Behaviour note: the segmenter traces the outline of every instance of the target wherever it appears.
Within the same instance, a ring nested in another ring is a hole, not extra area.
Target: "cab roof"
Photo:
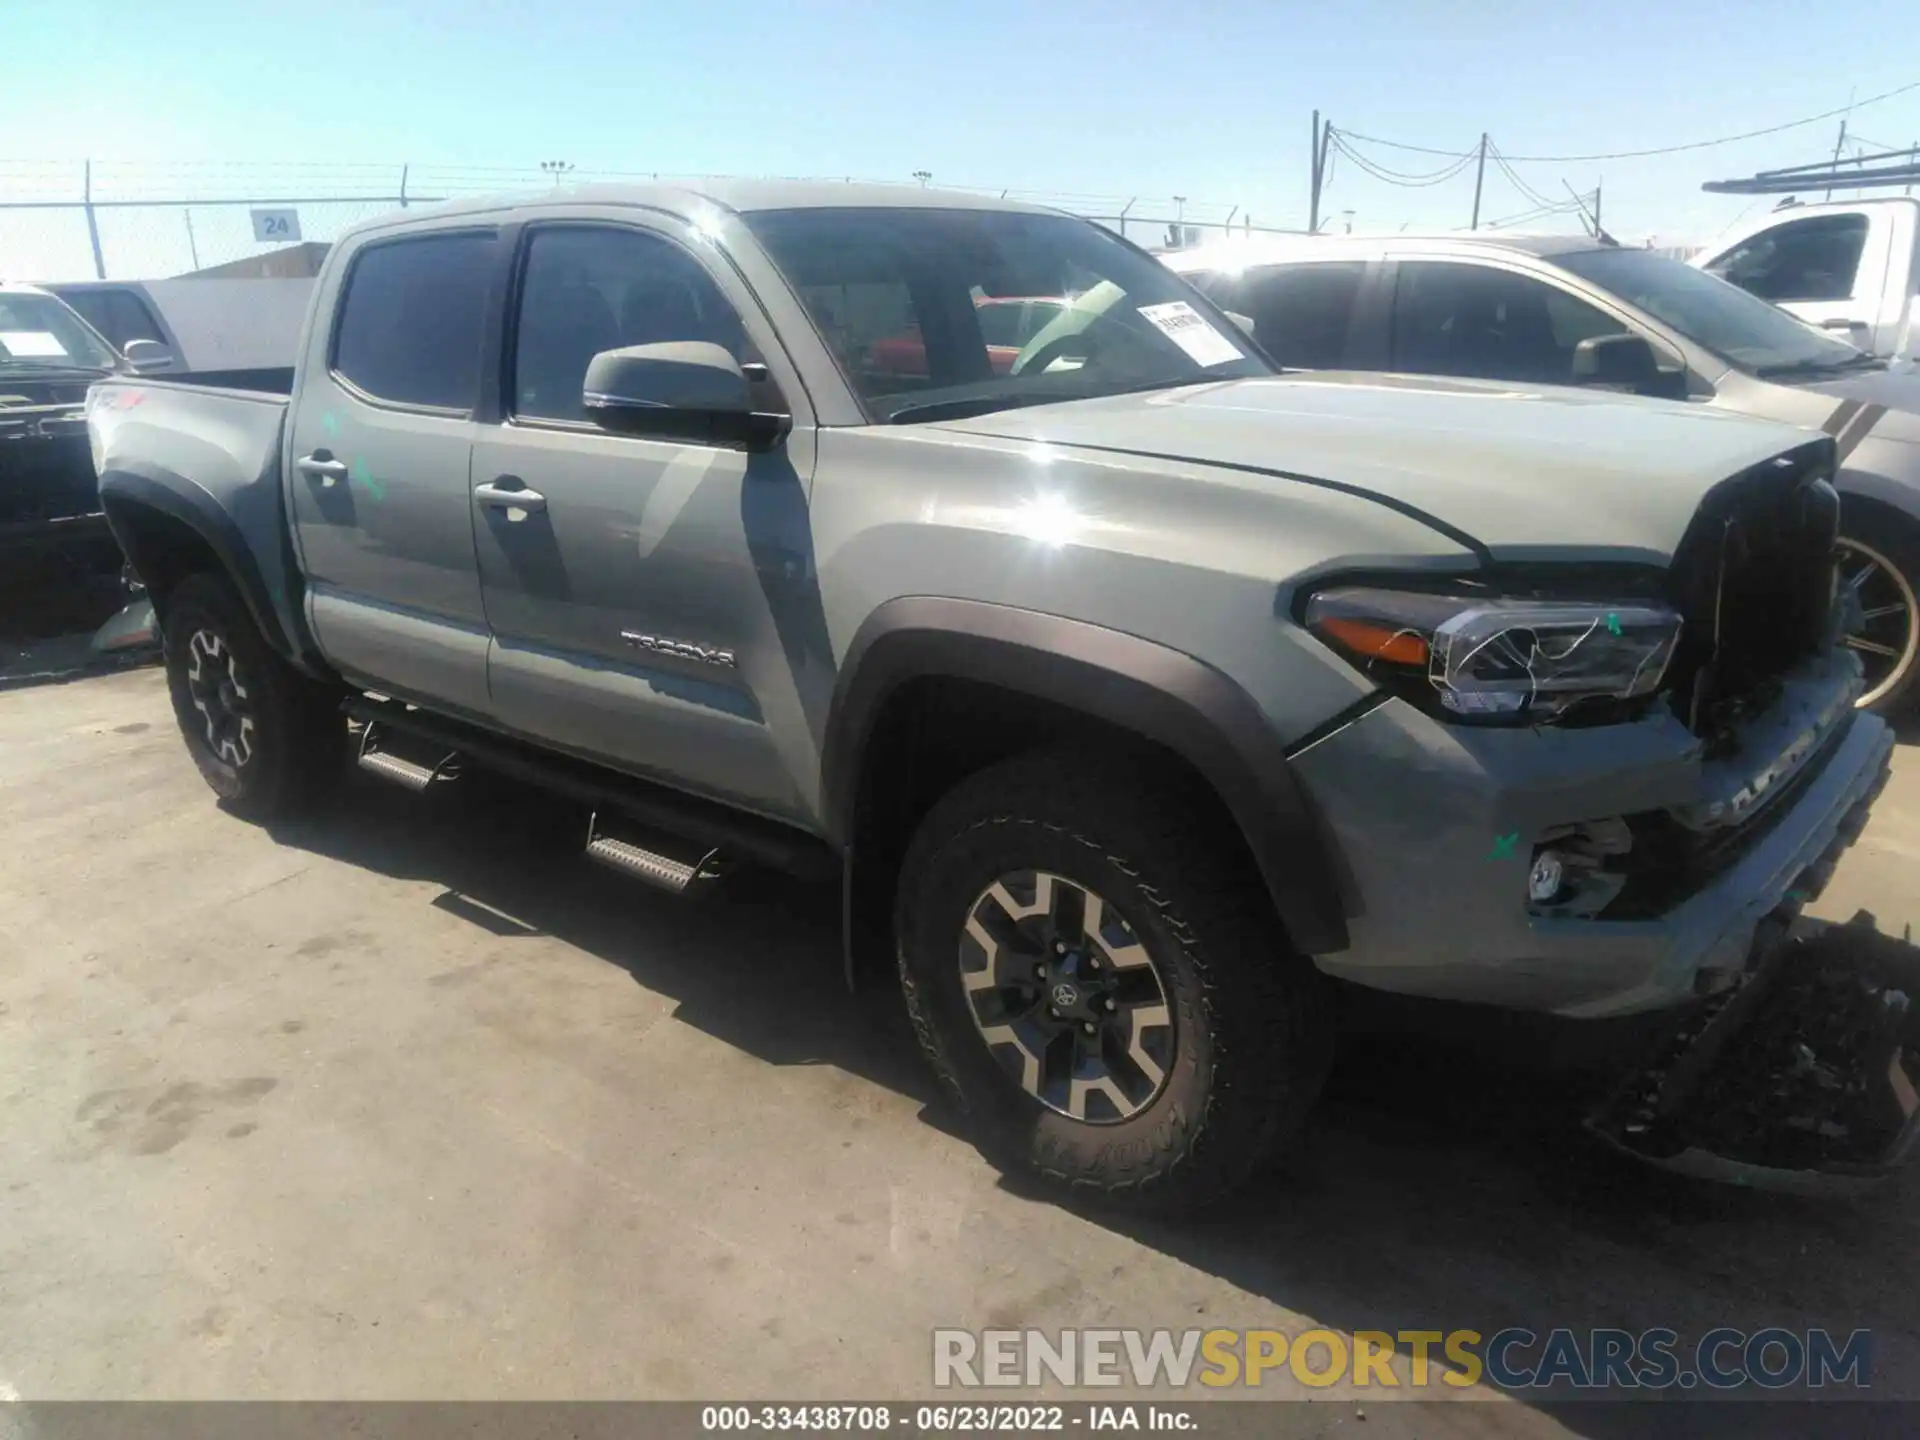
[[[440,216],[579,205],[632,206],[687,214],[704,205],[741,214],[809,208],[872,208],[957,209],[1048,214],[1060,213],[1055,208],[975,193],[907,185],[809,180],[767,180],[716,178],[654,184],[594,184],[464,199],[403,212],[409,216]]]

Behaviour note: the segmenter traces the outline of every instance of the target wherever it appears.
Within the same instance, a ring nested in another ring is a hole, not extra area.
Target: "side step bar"
[[[840,858],[825,841],[796,828],[742,812],[573,757],[540,749],[478,727],[412,708],[400,701],[352,695],[343,706],[347,715],[383,732],[373,745],[376,757],[387,754],[388,734],[404,737],[411,751],[444,756],[436,767],[395,756],[414,769],[445,780],[464,763],[528,783],[590,808],[595,817],[588,836],[588,856],[623,872],[680,891],[695,888],[722,869],[721,856],[748,861],[806,879],[825,880],[840,876]],[[670,837],[700,859],[689,863],[661,850],[666,841],[628,839],[628,823],[650,836]],[[393,768],[368,765],[369,770],[400,781]],[[689,872],[683,882],[674,881],[682,869]]]
[[[589,821],[588,838],[584,853],[590,860],[671,893],[682,894],[719,878],[723,872],[720,850],[711,847],[696,861],[688,863],[656,850],[602,832],[599,813],[595,812]]]
[[[431,767],[382,747],[384,740],[379,722],[369,721],[363,731],[357,757],[358,767],[417,793],[426,791],[436,780],[456,778],[458,756],[449,750]]]

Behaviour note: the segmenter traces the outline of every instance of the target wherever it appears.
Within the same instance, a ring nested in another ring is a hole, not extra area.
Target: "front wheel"
[[[1857,597],[1857,622],[1843,642],[1858,654],[1864,667],[1866,688],[1857,705],[1891,717],[1902,712],[1916,699],[1916,682],[1920,680],[1920,601],[1915,598],[1920,582],[1920,537],[1890,524],[1859,528],[1857,533],[1843,533],[1837,544],[1841,581]]]
[[[1157,781],[1142,767],[1094,766],[1067,755],[1017,758],[971,777],[936,805],[917,833],[903,865],[896,911],[900,974],[912,1018],[927,1058],[975,1125],[981,1150],[1003,1170],[1031,1177],[1056,1192],[1111,1197],[1143,1211],[1188,1211],[1219,1199],[1259,1170],[1298,1131],[1331,1058],[1329,1021],[1318,974],[1286,945],[1263,888],[1190,788]]]
[[[165,597],[162,637],[170,697],[187,748],[206,783],[236,812],[264,821],[292,815],[309,805],[338,773],[343,759],[345,728],[337,696],[295,670],[269,648],[237,593],[223,578],[196,573],[179,582]]]

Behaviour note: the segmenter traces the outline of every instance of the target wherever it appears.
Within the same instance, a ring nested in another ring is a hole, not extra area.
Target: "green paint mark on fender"
[[[1494,837],[1493,846],[1487,858],[1491,860],[1509,859],[1515,857],[1515,848],[1520,837],[1520,833],[1516,831]]]
[[[350,471],[351,481],[365,489],[374,501],[384,501],[386,491],[373,477],[363,457],[355,456],[351,462]]]
[[[1621,635],[1622,631],[1620,621],[1617,613],[1609,612],[1606,618],[1606,625],[1609,632],[1616,636]]]

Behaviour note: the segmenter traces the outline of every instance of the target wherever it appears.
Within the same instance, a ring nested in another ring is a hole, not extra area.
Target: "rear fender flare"
[[[142,535],[139,511],[154,511],[187,528],[207,546],[247,607],[247,611],[271,650],[310,675],[325,673],[324,663],[280,622],[258,564],[233,518],[199,487],[125,469],[111,469],[100,475],[102,505],[114,534],[136,574],[141,574]]]
[[[830,837],[848,858],[858,855],[857,813],[865,751],[889,696],[911,679],[939,677],[977,681],[1032,695],[1130,731],[1179,755],[1211,785],[1234,818],[1294,947],[1309,954],[1328,954],[1348,947],[1346,913],[1327,831],[1287,759],[1284,744],[1249,695],[1228,676],[1181,651],[1102,627],[1009,606],[935,597],[905,597],[882,604],[859,628],[841,668],[823,748],[823,803]]]

